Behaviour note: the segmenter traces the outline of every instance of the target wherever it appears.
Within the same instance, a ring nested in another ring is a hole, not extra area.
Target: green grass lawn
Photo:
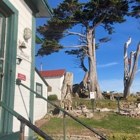
[[[89,126],[95,130],[100,132],[101,133],[109,135],[109,134],[114,133],[126,133],[139,134],[140,130],[140,119],[126,117],[118,114],[112,113],[95,112],[97,113],[94,113],[94,117],[89,119],[90,118],[78,118],[82,121]],[[63,134],[63,119],[61,118],[52,117],[45,125],[44,124],[41,128],[43,131],[49,134]],[[86,135],[87,131],[89,133],[90,131],[74,120],[70,119],[72,118],[67,117],[66,120],[66,133],[69,134],[80,134]],[[85,133],[85,134],[83,133],[84,131]],[[91,132],[90,134],[92,135]]]
[[[140,119],[127,117],[111,112],[94,112],[94,114],[92,118],[77,118],[80,120],[102,135],[106,135],[109,139],[110,140],[140,140]],[[80,124],[74,120],[68,117],[66,117],[66,135],[87,135],[94,136],[95,134]],[[47,134],[62,134],[63,136],[63,118],[51,117],[49,121],[40,128]],[[117,109],[118,105],[118,101],[116,100],[113,101],[109,100],[96,100],[94,106],[94,108],[104,108]],[[82,104],[86,105],[88,109],[92,109],[91,100],[89,99],[73,99],[73,108],[75,108],[75,104],[78,105]],[[122,100],[119,102],[126,102],[126,100]],[[59,105],[59,101],[57,101],[58,103]],[[132,99],[135,101],[137,100]],[[132,100],[131,98],[130,102]]]

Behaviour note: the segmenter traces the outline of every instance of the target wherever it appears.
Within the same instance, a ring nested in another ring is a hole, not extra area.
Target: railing
[[[33,93],[37,95],[38,96],[52,105],[57,108],[64,113],[64,117],[67,115],[82,125],[94,133],[99,136],[104,140],[106,140],[108,139],[96,131],[92,129],[92,128],[88,126],[84,123],[75,117],[73,116],[62,108],[58,106],[52,102],[42,96],[28,87],[21,83],[21,80],[17,79],[16,82],[16,84],[20,86],[21,85],[32,92]],[[64,140],[65,140],[65,136],[64,136]],[[64,122],[65,124],[65,119]],[[63,134],[65,135],[65,133]]]
[[[29,121],[15,111],[9,107],[4,103],[1,101],[0,102],[0,106],[1,106],[10,113],[14,116],[21,122],[20,129],[20,140],[24,140],[24,128],[26,124],[29,128],[30,128],[35,132],[46,140],[53,140],[53,139],[41,130],[34,125]]]

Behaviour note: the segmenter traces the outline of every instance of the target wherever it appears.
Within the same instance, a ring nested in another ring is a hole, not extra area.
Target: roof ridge
[[[57,71],[62,70],[67,71],[64,69],[58,69],[54,70],[43,70],[43,72],[48,71]]]
[[[65,69],[60,69],[56,70],[49,70],[43,71],[39,71],[43,78],[44,77],[59,77],[64,75],[66,71]]]

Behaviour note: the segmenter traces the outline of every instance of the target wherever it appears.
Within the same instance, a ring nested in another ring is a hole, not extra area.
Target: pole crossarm
[[[102,140],[109,140],[106,138],[102,135],[96,131],[92,129],[92,128],[88,126],[84,123],[69,113],[62,108],[58,106],[52,102],[42,96],[36,92],[25,85],[21,83],[21,80],[17,79],[16,82],[17,85],[20,85],[31,91],[31,92],[35,94],[49,103],[60,110],[61,111],[76,121],[81,124],[88,129],[102,138],[104,139]]]

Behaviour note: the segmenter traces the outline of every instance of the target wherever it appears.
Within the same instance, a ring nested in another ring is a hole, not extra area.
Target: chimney
[[[40,71],[42,71],[42,62],[40,66]]]

